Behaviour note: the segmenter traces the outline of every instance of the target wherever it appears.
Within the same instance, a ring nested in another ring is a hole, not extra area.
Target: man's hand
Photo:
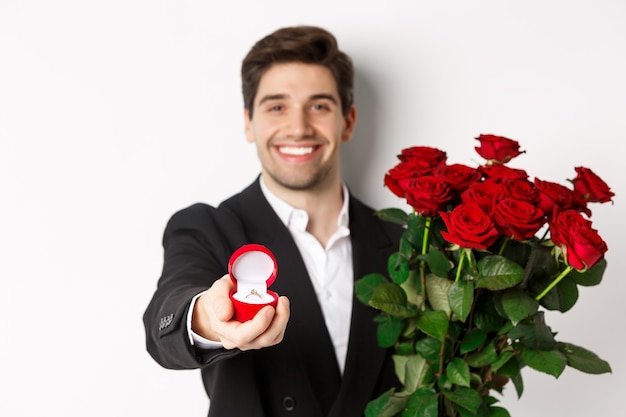
[[[228,295],[234,286],[229,276],[225,275],[217,281],[204,293],[197,299],[192,315],[192,328],[194,332],[207,339],[221,342],[226,349],[238,348],[242,350],[258,349],[275,345],[282,341],[290,314],[289,299],[284,296],[280,296],[276,307],[268,306],[262,308],[253,319],[242,323],[232,319],[234,311],[233,304]]]

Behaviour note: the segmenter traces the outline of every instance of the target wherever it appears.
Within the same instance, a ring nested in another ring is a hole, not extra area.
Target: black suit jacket
[[[394,370],[390,351],[377,346],[375,317],[378,312],[354,299],[350,335],[344,375],[340,374],[333,346],[311,282],[300,254],[289,232],[264,198],[258,181],[216,208],[202,204],[196,204],[178,212],[169,221],[164,234],[164,267],[157,289],[144,315],[147,349],[154,359],[165,368],[180,369],[201,368],[203,383],[210,399],[209,416],[229,417],[268,416],[330,416],[339,417],[362,416],[367,402],[394,386],[399,386]],[[226,273],[228,260],[237,248],[248,243],[258,243],[266,246],[277,256],[278,276],[271,289],[290,298],[291,314],[283,341],[276,346],[253,351],[245,351],[220,349],[198,354],[187,338],[186,318],[190,300]],[[371,272],[386,273],[387,258],[397,247],[403,229],[377,219],[369,208],[351,196],[349,211],[355,280]]]

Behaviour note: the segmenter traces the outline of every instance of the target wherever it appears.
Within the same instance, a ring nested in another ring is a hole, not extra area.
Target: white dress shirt
[[[340,370],[343,374],[348,345],[350,326],[353,295],[353,278],[352,247],[350,238],[348,209],[349,203],[349,195],[347,187],[343,184],[343,204],[337,220],[337,229],[331,237],[325,247],[311,234],[306,229],[309,219],[306,211],[294,208],[279,198],[268,189],[261,178],[260,184],[262,192],[275,212],[290,232],[298,248],[308,272],[323,313],[326,325],[333,343]],[[201,348],[220,348],[221,344],[203,338],[191,330],[191,314],[188,314],[187,325],[191,342]],[[189,312],[192,312],[198,294],[192,301]]]
[[[325,322],[333,343],[341,372],[343,373],[348,344],[353,296],[353,278],[352,247],[350,238],[348,210],[349,202],[349,195],[347,187],[343,184],[343,204],[337,220],[337,229],[331,237],[325,247],[311,234],[306,229],[309,219],[306,211],[294,208],[269,191],[261,179],[261,188],[266,198],[279,217],[289,230],[299,250],[310,277],[324,316]]]

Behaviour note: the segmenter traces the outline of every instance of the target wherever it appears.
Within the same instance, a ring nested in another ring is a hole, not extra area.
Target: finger
[[[289,299],[283,296],[279,298],[276,309],[270,308],[265,308],[260,311],[258,315],[267,315],[260,320],[263,324],[267,319],[271,319],[271,320],[263,333],[258,336],[255,340],[251,341],[250,345],[257,347],[265,347],[272,346],[279,343],[283,340],[284,335],[290,314]]]
[[[259,339],[268,329],[271,325],[276,312],[273,306],[265,306],[250,320],[244,322],[240,322],[235,320],[222,321],[216,328],[220,334],[222,342],[226,348],[231,348],[236,347],[242,350],[253,349],[269,346],[266,341],[267,337]],[[229,307],[233,311],[232,302]]]
[[[232,348],[236,347],[242,350],[258,349],[266,346],[259,338],[266,330],[272,319],[267,320],[267,317],[273,317],[274,313],[273,307],[269,306],[259,311],[253,319],[241,323],[233,320],[222,325],[222,342],[226,348]]]
[[[290,314],[290,301],[288,297],[284,296],[280,296],[277,305],[277,315],[281,316],[285,316],[285,317],[288,321]]]
[[[289,299],[285,296],[281,296],[277,305],[276,312],[273,320],[267,332],[274,335],[273,342],[272,344],[280,343],[283,339],[290,316],[290,303]]]
[[[215,281],[210,290],[210,304],[215,318],[222,322],[227,322],[232,318],[234,311],[232,303],[229,297],[230,292],[234,287],[234,286],[228,275],[225,275],[217,281]]]

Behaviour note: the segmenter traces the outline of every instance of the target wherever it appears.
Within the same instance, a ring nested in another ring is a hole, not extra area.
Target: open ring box
[[[269,305],[276,307],[278,300],[278,294],[267,289],[275,280],[277,275],[277,263],[273,254],[267,247],[256,244],[248,244],[241,247],[234,252],[229,260],[228,271],[235,288],[229,294],[234,307],[234,319],[241,322],[245,322],[253,318],[264,306]]]

